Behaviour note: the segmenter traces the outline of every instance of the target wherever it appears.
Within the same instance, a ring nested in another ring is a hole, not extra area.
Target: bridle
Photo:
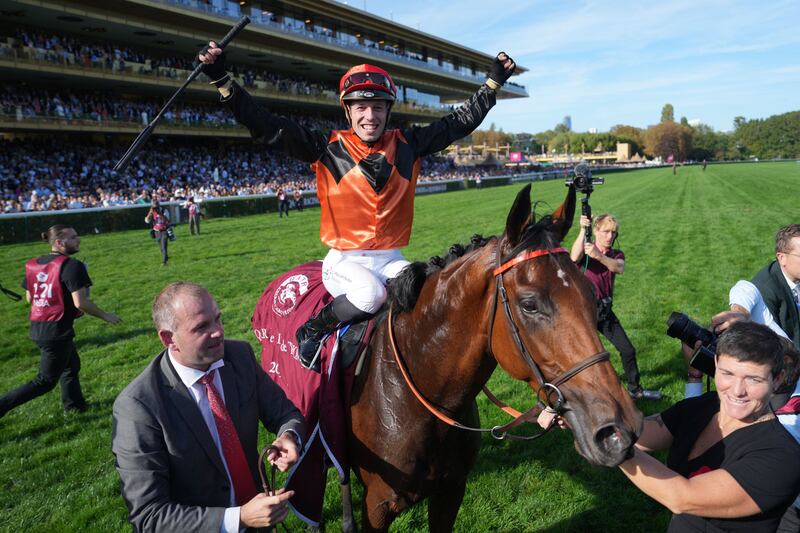
[[[492,346],[493,329],[495,320],[498,298],[502,301],[504,311],[512,336],[519,351],[541,385],[537,392],[537,397],[542,401],[541,392],[545,392],[544,401],[547,407],[554,410],[560,414],[564,411],[564,398],[558,386],[564,383],[582,371],[598,363],[609,360],[610,354],[606,351],[599,352],[591,356],[562,373],[550,382],[546,380],[539,367],[525,345],[520,335],[518,327],[513,317],[507,293],[505,289],[502,276],[504,272],[525,261],[538,257],[569,252],[562,247],[547,249],[528,251],[517,256],[503,263],[501,262],[500,245],[498,240],[497,254],[497,267],[493,272],[496,282],[496,288],[493,307],[494,311],[490,318],[488,334],[489,338],[489,352],[494,357]],[[555,404],[550,401],[550,393],[555,393],[557,397]]]
[[[524,436],[510,435],[508,431],[526,422],[534,421],[542,411],[543,407],[560,414],[565,412],[563,395],[558,387],[582,371],[596,364],[609,360],[610,354],[606,351],[598,352],[570,368],[551,381],[547,381],[521,338],[517,324],[513,317],[507,293],[503,281],[503,273],[521,263],[538,257],[569,252],[564,247],[527,251],[503,263],[500,252],[500,241],[498,240],[496,253],[497,267],[493,270],[496,286],[488,330],[489,353],[496,359],[492,349],[492,339],[498,302],[502,302],[507,323],[517,348],[541,385],[536,393],[539,402],[523,414],[501,403],[484,385],[483,391],[493,403],[516,418],[507,424],[490,428],[475,428],[464,425],[445,415],[425,398],[415,386],[401,357],[394,338],[392,306],[389,307],[388,325],[389,339],[396,361],[407,384],[417,398],[435,417],[449,425],[461,429],[480,432],[488,432],[496,439],[534,440],[555,426],[555,417],[544,431],[532,436]],[[555,394],[556,398],[555,402],[551,402],[551,394]]]

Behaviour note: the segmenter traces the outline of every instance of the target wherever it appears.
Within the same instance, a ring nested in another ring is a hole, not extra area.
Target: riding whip
[[[130,161],[140,150],[152,133],[156,125],[173,102],[200,73],[204,64],[200,62],[199,63],[181,86],[166,103],[159,112],[153,119],[140,133],[126,152],[114,167],[115,171],[119,172],[127,168]],[[250,18],[245,15],[229,31],[218,44],[219,49],[224,49],[246,25],[250,23]]]
[[[21,295],[9,289],[7,289],[0,284],[0,291],[14,301],[19,301],[23,298],[22,297]]]

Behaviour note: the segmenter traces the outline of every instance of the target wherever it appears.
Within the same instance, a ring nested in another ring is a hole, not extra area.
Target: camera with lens
[[[574,169],[574,177],[568,177],[564,180],[566,186],[574,185],[577,192],[589,195],[593,192],[595,184],[599,185],[604,183],[604,178],[600,177],[593,178],[589,165],[584,162],[580,162]]]
[[[173,226],[169,226],[166,230],[167,236],[170,241],[175,241],[176,239],[176,235],[175,235]]]
[[[690,359],[689,364],[694,368],[701,371],[707,375],[713,377],[715,372],[715,362],[717,335],[712,331],[704,328],[693,321],[685,314],[673,311],[667,321],[667,335],[680,340],[693,349],[698,340],[702,344],[695,350]]]

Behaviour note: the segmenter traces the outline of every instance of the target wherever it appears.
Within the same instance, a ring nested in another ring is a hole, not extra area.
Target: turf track
[[[273,214],[205,221],[201,237],[190,238],[186,225],[178,228],[168,268],[160,267],[158,248],[143,230],[83,237],[79,258],[87,262],[95,285],[91,295],[100,306],[124,317],[117,328],[87,317],[76,324],[84,390],[93,407],[86,413],[64,417],[56,391],[15,410],[0,421],[0,531],[129,531],[110,448],[111,406],[116,395],[161,348],[149,319],[149,307],[155,293],[169,282],[184,279],[207,285],[220,303],[228,338],[245,338],[258,347],[248,328],[249,316],[262,289],[274,276],[301,262],[324,256],[325,250],[317,239],[318,210],[307,210],[282,220]],[[638,349],[644,385],[664,390],[663,402],[639,404],[648,415],[682,398],[685,369],[675,342],[664,335],[664,322],[671,311],[680,309],[701,322],[726,307],[728,286],[740,278],[749,278],[773,256],[774,233],[784,224],[796,221],[800,164],[789,162],[709,166],[704,174],[699,167],[682,167],[675,177],[669,168],[609,175],[591,198],[595,214],[610,210],[621,219],[620,244],[627,254],[626,273],[618,279],[614,307]],[[568,433],[551,435],[534,443],[497,442],[484,438],[478,466],[472,474],[456,527],[457,531],[664,531],[669,513],[631,486],[619,471],[588,466],[574,451]],[[419,197],[411,245],[404,252],[415,261],[444,253],[452,242],[466,242],[473,233],[500,233],[518,185]],[[5,391],[33,377],[39,353],[29,339],[26,306],[0,297],[0,391]],[[0,255],[0,283],[17,291],[26,259],[46,251],[45,243],[3,246]],[[531,393],[498,371],[490,382],[496,393],[517,407],[528,407]],[[562,201],[566,190],[561,182],[536,182],[532,194],[540,214],[552,210]],[[424,504],[402,515],[395,524],[394,531],[425,531],[427,522]],[[329,531],[338,531],[338,491],[331,485],[324,509]],[[484,425],[506,421],[482,396],[479,401]],[[617,354],[612,350],[613,365],[621,372]],[[300,523],[294,518],[289,524],[297,531]]]

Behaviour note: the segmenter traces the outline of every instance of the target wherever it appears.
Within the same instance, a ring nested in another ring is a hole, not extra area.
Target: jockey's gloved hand
[[[487,84],[491,88],[496,90],[504,84],[510,77],[514,73],[516,66],[513,60],[504,52],[500,52],[495,58],[489,69]]]
[[[209,54],[210,46],[204,46],[198,53],[198,57],[196,60],[195,65],[199,64],[203,65],[201,70],[210,80],[214,84],[218,86],[222,85],[229,79],[229,75],[225,67],[225,54],[223,53],[219,55]],[[204,55],[209,56],[214,59],[213,62],[207,63],[200,61],[199,56]]]

